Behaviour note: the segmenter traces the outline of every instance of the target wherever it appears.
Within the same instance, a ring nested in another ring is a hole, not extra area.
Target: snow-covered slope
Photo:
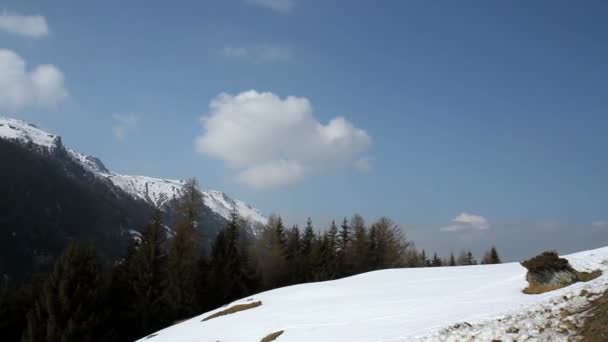
[[[202,319],[224,308],[198,316],[140,340],[148,342],[166,342],[173,341],[206,342],[210,341],[237,342],[259,341],[268,334],[283,330],[283,334],[277,338],[277,342],[340,341],[360,342],[380,341],[384,342],[421,341],[525,341],[564,341],[568,339],[568,330],[562,325],[563,310],[573,310],[573,306],[580,306],[595,295],[580,296],[583,289],[593,294],[600,293],[608,288],[608,247],[566,256],[574,267],[580,270],[602,269],[605,275],[586,283],[578,283],[566,288],[539,295],[526,295],[521,292],[527,285],[525,278],[526,270],[517,263],[494,265],[382,270],[334,281],[291,286],[270,291],[237,301],[231,305],[261,301],[262,305],[252,309],[204,321]]]
[[[71,157],[97,176],[107,179],[113,184],[134,197],[142,199],[155,206],[161,207],[170,200],[179,197],[185,183],[185,181],[154,178],[145,176],[124,175],[109,171],[98,158],[86,155],[70,149],[65,148]],[[58,148],[64,148],[59,136],[44,131],[31,124],[15,119],[0,116],[0,138],[16,140],[26,143],[31,143],[51,149]],[[250,222],[265,224],[268,219],[258,210],[239,200],[235,200],[220,191],[211,190],[202,192],[205,205],[224,218],[229,219],[232,210],[237,209],[239,215],[250,220]]]
[[[7,139],[12,139],[20,141],[24,143],[31,143],[49,148],[53,148],[61,145],[61,141],[60,137],[46,132],[39,129],[34,125],[19,120],[3,117],[0,116],[0,137]]]

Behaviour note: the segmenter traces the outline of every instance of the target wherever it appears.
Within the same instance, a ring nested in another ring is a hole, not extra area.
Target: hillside
[[[217,309],[168,328],[140,340],[158,342],[181,341],[214,341],[231,342],[258,341],[272,333],[283,331],[275,340],[280,341],[387,341],[512,341],[530,338],[535,341],[565,341],[581,322],[581,309],[608,288],[608,247],[565,256],[576,269],[583,271],[599,269],[605,273],[597,279],[540,295],[528,295],[521,293],[527,284],[525,278],[526,270],[517,263],[475,266],[383,270],[334,281],[291,286],[266,292],[231,303],[229,307],[261,301],[260,307],[202,321],[209,316],[227,308]]]
[[[183,188],[184,181],[162,179],[144,176],[124,175],[110,171],[98,158],[75,151],[64,145],[62,138],[23,121],[0,116],[0,180],[0,252],[0,274],[18,278],[38,272],[45,272],[63,249],[70,241],[87,242],[95,245],[104,260],[110,262],[124,254],[128,240],[146,223],[155,207],[161,208],[165,224],[171,229],[175,220],[175,206]],[[226,223],[231,211],[235,209],[253,225],[263,225],[267,220],[258,210],[239,200],[232,199],[221,191],[203,191],[201,234],[211,239]]]

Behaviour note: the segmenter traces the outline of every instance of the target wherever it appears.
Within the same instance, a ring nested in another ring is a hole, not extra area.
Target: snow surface
[[[59,146],[61,141],[59,137],[53,134],[48,133],[31,124],[15,119],[0,116],[0,137],[8,139],[15,139],[26,143],[30,142],[42,146],[52,148]]]
[[[180,196],[185,182],[181,180],[162,179],[144,176],[128,175],[119,174],[108,170],[98,158],[86,155],[70,149],[66,149],[72,158],[98,177],[107,179],[116,186],[132,196],[146,201],[154,206],[161,207],[169,201]],[[0,116],[0,138],[15,139],[25,143],[29,142],[42,146],[52,148],[62,147],[61,140],[59,136],[46,132],[29,123],[19,120]],[[204,203],[213,211],[226,219],[230,219],[230,213],[236,208],[240,216],[247,219],[251,222],[265,224],[267,219],[261,212],[242,201],[233,199],[219,191],[211,190],[202,192]]]
[[[171,341],[206,342],[211,341],[234,342],[259,341],[265,336],[273,332],[284,330],[277,342],[298,341],[366,341],[491,341],[496,338],[505,341],[565,341],[571,338],[560,313],[564,310],[578,311],[590,298],[578,294],[584,289],[597,296],[608,288],[608,247],[565,256],[575,268],[581,271],[600,269],[605,272],[599,278],[540,295],[526,295],[521,292],[528,285],[525,279],[526,271],[519,263],[473,266],[396,269],[372,272],[334,281],[297,285],[269,291],[236,301],[230,305],[241,304],[253,301],[262,301],[262,305],[256,308],[216,318],[204,322],[200,320],[221,309],[206,313],[160,331],[138,341],[167,342]]]

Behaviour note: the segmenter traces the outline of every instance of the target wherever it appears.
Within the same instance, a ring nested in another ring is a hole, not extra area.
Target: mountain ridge
[[[61,136],[47,132],[28,122],[0,115],[0,138],[40,146],[49,150],[64,149],[70,157],[81,165],[95,176],[107,180],[116,187],[135,198],[143,200],[155,207],[163,209],[172,200],[179,198],[185,181],[179,180],[166,179],[135,175],[127,175],[111,172],[99,158],[84,154],[64,146]],[[229,219],[231,211],[236,209],[241,217],[247,219],[253,224],[265,224],[267,219],[259,210],[240,200],[231,198],[223,192],[216,190],[201,191],[204,203],[210,210],[225,219]]]

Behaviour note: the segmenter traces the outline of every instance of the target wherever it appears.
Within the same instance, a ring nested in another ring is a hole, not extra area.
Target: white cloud
[[[239,170],[238,181],[255,188],[264,188],[275,187],[293,183],[303,179],[307,174],[352,165],[371,145],[371,139],[365,130],[357,128],[343,117],[332,118],[325,126],[313,116],[312,106],[307,98],[290,96],[283,99],[272,93],[252,90],[233,95],[224,93],[219,95],[210,102],[208,114],[200,119],[204,130],[196,139],[195,144],[198,152],[223,160],[232,168]]]
[[[126,138],[128,133],[133,129],[136,128],[139,122],[139,115],[132,113],[125,114],[113,114],[114,125],[112,126],[112,130],[114,135],[117,140],[122,141]]]
[[[592,221],[592,226],[596,228],[608,228],[608,221],[602,220],[598,220],[593,222]]]
[[[29,106],[40,107],[52,107],[68,97],[68,93],[64,85],[64,77],[62,72],[58,68],[53,65],[47,64],[38,66],[31,70],[27,70],[26,63],[18,54],[11,50],[4,49],[0,49],[0,107],[16,110]]]
[[[244,59],[262,63],[278,62],[290,60],[292,57],[292,50],[287,47],[275,45],[259,45],[251,47],[242,47],[228,46],[223,48],[220,52],[221,55],[228,58],[237,59]]]
[[[245,0],[245,2],[256,5],[268,8],[281,13],[287,13],[291,11],[295,6],[295,0]]]
[[[0,14],[0,30],[15,34],[34,38],[38,38],[46,36],[49,34],[49,29],[44,17],[39,15],[31,16],[26,16],[9,13],[5,11]]]
[[[449,225],[441,228],[440,230],[446,232],[454,232],[472,230],[487,230],[490,226],[490,225],[487,219],[481,216],[466,213],[462,213],[453,219]]]

